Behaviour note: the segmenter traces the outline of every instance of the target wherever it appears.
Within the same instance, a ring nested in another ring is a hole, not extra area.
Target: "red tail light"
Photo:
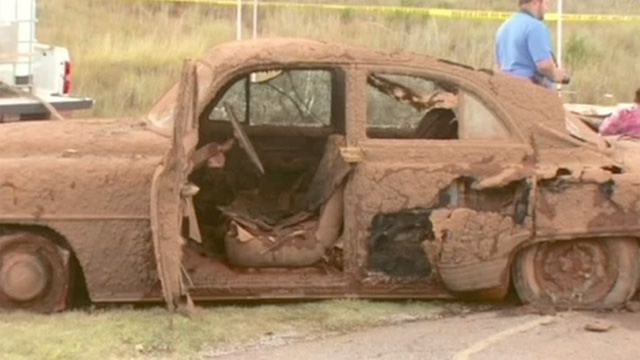
[[[64,65],[65,66],[64,71],[63,93],[64,94],[69,94],[71,87],[71,63],[70,61],[66,61]]]

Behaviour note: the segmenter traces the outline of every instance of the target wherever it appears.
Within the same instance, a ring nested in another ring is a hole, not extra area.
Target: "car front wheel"
[[[536,244],[521,251],[517,256],[512,269],[515,289],[522,302],[545,306],[552,306],[558,308],[603,308],[619,306],[631,298],[635,292],[638,279],[638,242],[634,239],[619,239],[592,239],[561,241]]]
[[[67,305],[71,283],[70,258],[70,252],[57,245],[49,239],[38,234],[27,232],[18,232],[0,236],[0,309],[11,310],[24,310],[45,313],[55,312],[64,310]]]

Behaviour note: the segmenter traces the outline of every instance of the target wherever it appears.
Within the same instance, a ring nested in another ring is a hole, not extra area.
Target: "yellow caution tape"
[[[485,11],[471,10],[429,8],[419,7],[387,6],[358,5],[336,4],[302,3],[294,3],[271,1],[258,1],[258,7],[315,9],[326,10],[354,11],[419,14],[443,18],[471,19],[490,20],[504,20],[509,18],[514,12]],[[640,15],[586,14],[565,14],[562,15],[562,21],[573,22],[640,22]],[[188,3],[231,6],[237,6],[238,2],[233,0],[147,0],[145,1],[180,3]],[[558,21],[559,17],[557,13],[550,13],[545,16],[545,20],[550,21]],[[253,0],[244,0],[242,4],[247,6],[252,5]]]
[[[640,22],[640,15],[635,15],[593,14],[562,14],[562,21],[577,22]],[[545,15],[545,20],[554,21],[558,21],[559,16],[555,13]]]

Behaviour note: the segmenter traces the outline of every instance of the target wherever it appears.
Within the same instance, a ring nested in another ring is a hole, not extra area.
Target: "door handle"
[[[365,160],[365,153],[363,149],[359,147],[340,147],[340,153],[344,161],[349,164],[354,164],[362,162]]]

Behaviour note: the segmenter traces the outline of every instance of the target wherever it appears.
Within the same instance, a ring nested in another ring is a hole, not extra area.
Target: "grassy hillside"
[[[74,93],[95,97],[97,103],[92,115],[103,117],[144,113],[175,79],[182,59],[186,57],[197,57],[214,45],[235,39],[235,8],[227,6],[195,5],[154,3],[150,0],[39,0],[39,16],[38,37],[40,41],[69,47],[74,61]],[[387,49],[407,49],[453,60],[479,67],[490,67],[492,63],[493,36],[501,21],[432,18],[418,14],[367,12],[344,10],[314,10],[269,8],[261,11],[259,37],[292,36],[343,42]],[[575,91],[571,101],[598,103],[631,100],[632,90],[640,84],[640,23],[570,23],[565,26],[565,63],[574,80],[568,90]],[[458,8],[511,11],[515,6],[516,0],[493,0],[489,6],[486,0],[336,0],[319,1],[300,0],[305,3],[309,2]],[[565,8],[569,12],[640,14],[637,0],[585,0],[568,2]],[[250,20],[247,16],[244,34],[250,34]],[[551,32],[555,32],[555,24],[550,23]]]

